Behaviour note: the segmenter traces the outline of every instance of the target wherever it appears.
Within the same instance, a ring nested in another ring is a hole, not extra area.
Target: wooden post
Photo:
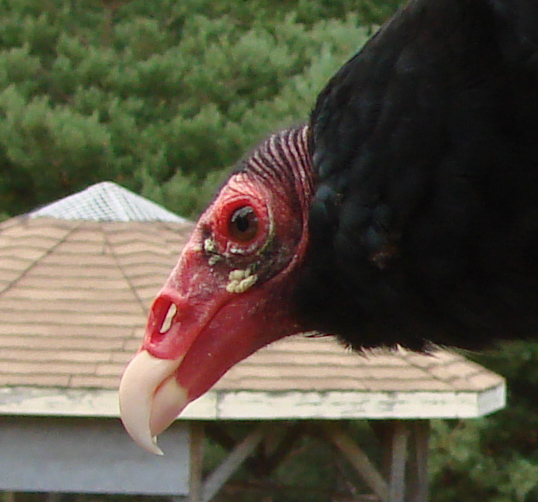
[[[202,502],[202,480],[203,458],[203,449],[204,427],[202,423],[193,421],[194,422],[190,422],[190,462],[189,485],[189,502]]]
[[[323,424],[324,430],[330,440],[343,454],[377,496],[384,502],[389,502],[389,488],[387,483],[378,470],[372,463],[366,454],[359,447],[348,434],[345,433],[337,424],[328,422]]]
[[[408,425],[401,421],[396,421],[394,424],[392,440],[392,446],[391,450],[392,456],[390,477],[389,486],[389,502],[405,502],[406,486],[406,466],[408,450],[408,440],[410,432]]]
[[[410,459],[410,470],[408,492],[410,502],[427,502],[429,494],[428,479],[429,446],[430,424],[429,420],[414,420],[411,425],[411,434],[412,442],[414,446],[413,453]]]

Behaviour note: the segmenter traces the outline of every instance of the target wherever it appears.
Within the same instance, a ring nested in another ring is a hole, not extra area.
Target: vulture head
[[[204,393],[232,366],[262,347],[278,339],[301,331],[301,325],[295,317],[290,300],[295,276],[300,273],[308,241],[307,216],[312,190],[312,178],[308,148],[308,127],[302,126],[273,135],[242,161],[201,216],[175,267],[152,305],[145,336],[140,350],[125,371],[120,388],[120,407],[125,427],[136,442],[154,453],[160,453],[154,438],[168,427],[186,405]]]

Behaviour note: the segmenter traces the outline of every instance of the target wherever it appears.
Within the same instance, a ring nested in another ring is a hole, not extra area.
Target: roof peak
[[[93,185],[81,191],[30,212],[28,216],[32,218],[45,217],[50,217],[67,220],[112,221],[126,222],[133,221],[153,221],[186,222],[187,220],[167,210],[161,206],[115,183],[109,181],[105,181]]]

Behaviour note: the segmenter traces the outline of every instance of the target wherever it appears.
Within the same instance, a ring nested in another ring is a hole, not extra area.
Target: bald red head
[[[125,372],[120,389],[120,403],[124,424],[135,440],[152,451],[159,453],[153,438],[168,426],[188,403],[203,394],[232,366],[268,343],[301,330],[290,308],[293,279],[300,269],[308,242],[307,227],[308,206],[312,191],[307,140],[307,126],[275,134],[256,149],[249,158],[243,161],[200,218],[174,269],[152,306],[145,337],[140,351]]]

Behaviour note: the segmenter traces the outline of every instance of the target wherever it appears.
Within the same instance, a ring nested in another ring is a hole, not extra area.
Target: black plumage
[[[309,215],[310,243],[303,276],[295,292],[305,324],[310,328],[337,334],[354,347],[400,344],[418,350],[430,342],[473,348],[484,347],[491,339],[538,336],[538,3],[534,0],[414,0],[390,20],[366,46],[339,70],[319,96],[310,120],[310,145],[316,188]]]

